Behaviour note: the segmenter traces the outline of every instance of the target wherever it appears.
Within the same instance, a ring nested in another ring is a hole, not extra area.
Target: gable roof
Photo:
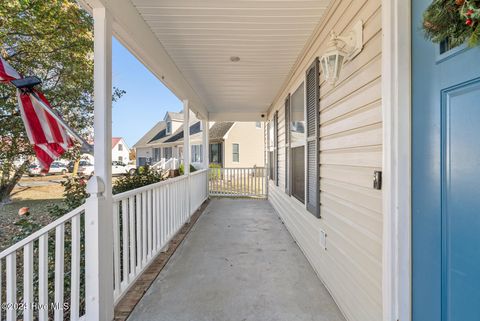
[[[169,118],[172,120],[174,120],[183,121],[184,117],[183,113],[179,112],[167,112],[166,116],[165,117],[165,121],[168,117]]]
[[[122,139],[122,137],[112,137],[112,150]]]
[[[182,129],[164,142],[168,143],[173,142],[183,139],[184,135],[184,133],[183,129]],[[201,122],[199,121],[190,126],[190,135],[193,135],[198,133],[201,132]]]
[[[145,147],[148,143],[153,143],[157,140],[164,138],[164,135],[160,134],[166,129],[166,122],[162,120],[163,121],[160,121],[141,138],[138,142],[134,144],[133,148]]]
[[[226,134],[231,128],[234,124],[236,122],[216,122],[210,127],[209,132],[209,140],[219,140],[223,139]]]

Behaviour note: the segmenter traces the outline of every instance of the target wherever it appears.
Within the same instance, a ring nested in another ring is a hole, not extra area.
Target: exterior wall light
[[[326,80],[329,84],[334,85],[339,78],[342,67],[344,63],[351,60],[360,53],[363,48],[363,21],[358,21],[353,27],[351,31],[345,36],[338,36],[332,31],[328,46],[325,52],[320,59],[321,66]]]

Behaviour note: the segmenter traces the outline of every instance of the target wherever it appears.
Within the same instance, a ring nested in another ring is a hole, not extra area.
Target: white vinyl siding
[[[269,184],[269,199],[325,284],[349,321],[382,321],[382,191],[372,189],[373,170],[382,170],[382,121],[381,98],[381,0],[338,0],[332,4],[308,50],[296,66],[284,90],[278,94],[268,119],[273,119],[274,111],[279,111],[279,132],[283,131],[284,98],[293,93],[305,77],[305,72],[315,58],[324,54],[332,30],[343,36],[359,20],[364,21],[364,49],[355,59],[345,64],[337,83],[334,87],[325,82],[324,77],[320,75],[320,187],[321,219],[317,219],[305,210],[305,206],[284,192],[284,166],[280,165],[280,187]],[[327,232],[327,251],[323,250],[319,243],[320,229]],[[279,150],[284,151],[284,142],[280,138]],[[285,160],[284,155],[280,154],[280,164]]]

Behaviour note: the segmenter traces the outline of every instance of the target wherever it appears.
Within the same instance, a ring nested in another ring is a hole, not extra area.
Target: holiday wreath
[[[480,0],[434,0],[423,14],[423,28],[427,38],[434,42],[438,43],[447,40],[452,47],[460,45],[468,41],[469,46],[476,46],[480,44]]]

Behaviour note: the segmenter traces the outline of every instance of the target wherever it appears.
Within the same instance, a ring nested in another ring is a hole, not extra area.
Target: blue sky
[[[113,105],[113,136],[124,138],[129,147],[132,147],[153,125],[164,117],[166,111],[179,111],[183,108],[181,102],[148,70],[126,49],[113,37],[113,59],[112,63],[113,85],[126,91],[125,95]]]

